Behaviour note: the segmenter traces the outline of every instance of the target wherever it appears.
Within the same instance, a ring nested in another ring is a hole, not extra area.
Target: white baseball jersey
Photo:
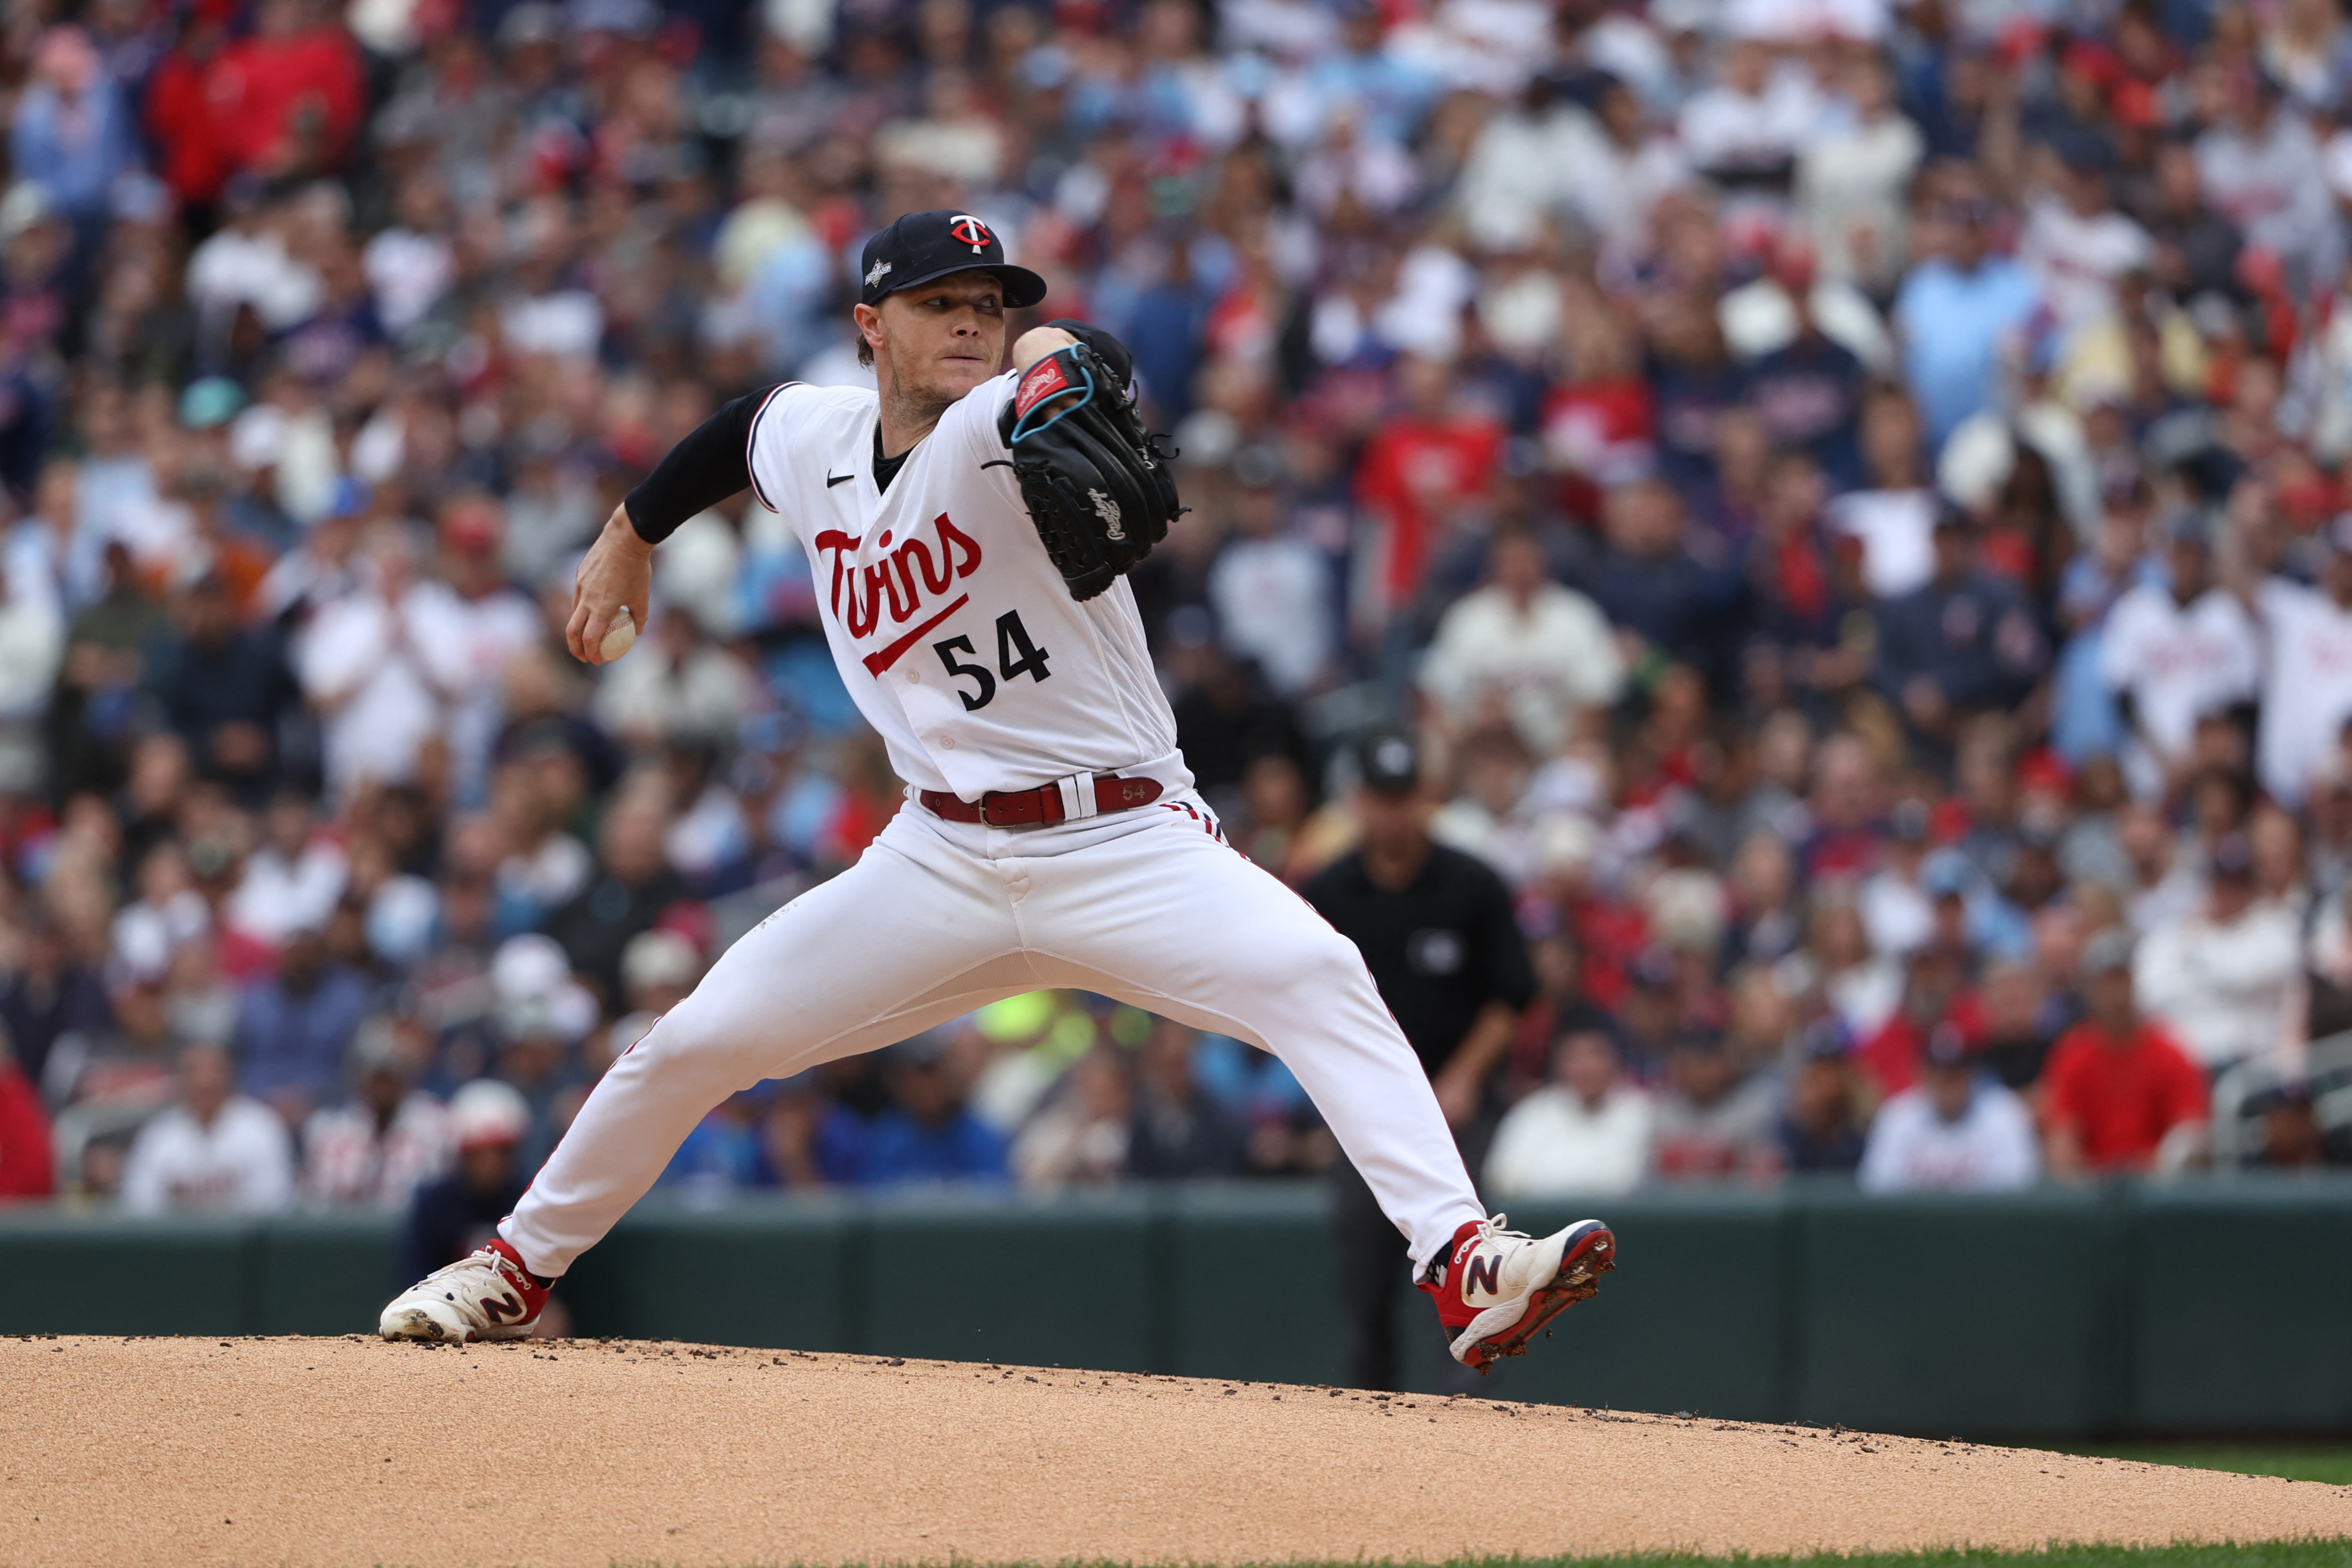
[[[2130,692],[2137,705],[2139,726],[2148,740],[2172,757],[2186,751],[2200,718],[2257,695],[2261,653],[2252,623],[2237,600],[2223,589],[2211,588],[2188,606],[2180,606],[2165,586],[2144,582],[2125,594],[2110,612],[2102,630],[2100,673],[2109,690]],[[2135,737],[2125,748],[2124,768],[2135,794],[2147,800],[2163,792],[2163,764]]]
[[[2340,733],[2352,714],[2352,614],[2322,591],[2276,577],[2264,581],[2256,596],[2268,643],[2259,745],[2260,775],[2265,790],[2290,806],[2302,803],[2318,768],[2336,753]]]
[[[879,400],[873,390],[786,384],[772,391],[753,419],[748,460],[756,498],[793,527],[811,561],[819,612],[835,660],[861,713],[886,742],[895,771],[910,784],[974,800],[987,791],[1028,789],[1070,775],[1123,771],[1156,777],[1171,792],[1192,783],[1177,755],[1174,718],[1156,678],[1131,591],[1123,578],[1088,602],[1076,602],[1044,549],[1010,468],[983,466],[1010,457],[997,423],[1015,379],[1009,373],[984,383],[958,402],[909,453],[885,493],[872,476]]]

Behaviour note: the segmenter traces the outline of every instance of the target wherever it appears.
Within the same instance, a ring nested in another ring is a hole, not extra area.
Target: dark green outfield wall
[[[1659,1195],[1607,1205],[1624,1260],[1598,1299],[1560,1319],[1555,1337],[1478,1386],[1502,1397],[1978,1436],[2191,1433],[2352,1433],[2352,1182],[2233,1182],[2178,1186],[2056,1189],[2000,1198],[1869,1199],[1843,1187]],[[742,1204],[707,1213],[645,1205],[563,1282],[577,1333],[1315,1383],[1339,1376],[1329,1257],[1318,1186],[1175,1186],[1042,1200],[940,1196]],[[394,1281],[390,1222],[347,1218],[151,1223],[0,1209],[0,1333],[334,1333],[366,1330]],[[1453,1387],[1425,1302],[1399,1284],[1415,1388]],[[1514,1223],[1543,1230],[1575,1216],[1528,1210]]]

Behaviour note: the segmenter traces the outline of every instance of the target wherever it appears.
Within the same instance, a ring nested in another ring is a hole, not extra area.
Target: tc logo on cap
[[[955,214],[949,225],[949,234],[958,241],[968,246],[974,254],[983,254],[986,248],[992,241],[992,236],[985,225],[977,217],[968,214]]]

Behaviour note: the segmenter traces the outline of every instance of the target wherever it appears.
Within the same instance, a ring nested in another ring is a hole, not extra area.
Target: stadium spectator
[[[2056,1041],[2044,1074],[2041,1111],[2047,1167],[2060,1176],[2178,1168],[2200,1152],[2210,1107],[2204,1074],[2162,1027],[2142,1017],[2135,1002],[2132,943],[2126,934],[2110,930],[2086,943],[2081,963],[2089,1015]]]
[[[1667,1056],[1664,1087],[1657,1100],[1652,1154],[1652,1175],[1664,1181],[1768,1180],[1780,1173],[1780,1092],[1769,1074],[1746,1069],[1717,1034],[1693,1030],[1675,1040]]]
[[[344,1104],[314,1111],[302,1128],[302,1193],[307,1202],[320,1206],[361,1206],[387,1210],[405,1210],[416,1188],[442,1170],[451,1156],[447,1114],[440,1102],[413,1087],[417,1057],[407,1025],[388,1016],[378,1014],[363,1022],[348,1051],[354,1092]]]
[[[1781,1161],[1791,1174],[1851,1174],[1861,1164],[1866,1149],[1864,1129],[1871,1122],[1863,1107],[1861,1088],[1844,1029],[1833,1019],[1823,1018],[1810,1027],[1801,1038],[1802,1059],[1792,1077],[1779,1128]]]
[[[2352,720],[2352,514],[2346,514],[2316,533],[2326,557],[2317,585],[2306,585],[2277,572],[2263,579],[2252,593],[2252,606],[2269,646],[2263,678],[2259,756],[2259,780],[2272,798],[2292,809],[2302,804],[2315,782],[2334,765],[2346,723]]]
[[[1608,626],[1591,599],[1549,580],[1541,544],[1523,532],[1504,533],[1489,544],[1489,585],[1457,601],[1441,620],[1419,676],[1421,688],[1434,701],[1444,727],[1460,736],[1497,718],[1507,722],[1534,757],[1554,756],[1586,712],[1613,706],[1622,692],[1624,668]]]
[[[1222,546],[1205,583],[1209,607],[1215,612],[1222,643],[1237,658],[1254,662],[1270,689],[1284,700],[1295,700],[1332,679],[1337,634],[1328,560],[1286,525],[1277,458],[1269,449],[1246,448],[1234,457],[1234,528]]]
[[[368,1009],[370,988],[364,979],[330,956],[321,925],[315,923],[289,931],[270,977],[248,988],[237,1005],[235,1039],[242,1090],[275,1107],[291,1125],[299,1125],[310,1110],[332,1097],[342,1072],[345,1052]]]
[[[50,1083],[48,1065],[53,1049],[61,1038],[91,1039],[107,1031],[111,1022],[104,982],[78,955],[53,918],[36,916],[22,933],[24,946],[16,967],[0,984],[0,1030],[5,1030],[17,1070],[37,1089]],[[62,1088],[48,1097],[63,1098]]]
[[[1010,1152],[1010,1165],[1022,1186],[1047,1189],[1114,1181],[1126,1172],[1130,1140],[1134,1090],[1128,1067],[1116,1047],[1098,1045],[1078,1059],[1063,1076],[1053,1098],[1026,1121]]]
[[[464,1085],[449,1103],[446,1132],[456,1159],[452,1170],[415,1188],[402,1236],[398,1271],[413,1280],[463,1257],[485,1244],[528,1186],[528,1173],[519,1163],[518,1149],[530,1126],[530,1110],[514,1088],[485,1078]]]
[[[1484,1171],[1484,1190],[1497,1201],[1621,1194],[1633,1189],[1647,1176],[1654,1116],[1651,1095],[1624,1078],[1616,1042],[1603,1030],[1588,1029],[1564,1033],[1554,1050],[1551,1079],[1516,1103],[1499,1124]]]
[[[1910,593],[1884,602],[1878,614],[1874,685],[1900,709],[1916,736],[1930,743],[1949,743],[1970,716],[2008,711],[2029,692],[2045,662],[2042,635],[2029,609],[2011,583],[1978,569],[1973,521],[1948,504],[1937,512],[1933,540],[1934,568],[1928,581]]]
[[[2217,582],[2213,563],[2216,524],[2195,509],[2181,509],[2165,519],[2170,583],[2143,582],[2123,595],[2107,616],[2100,640],[2100,667],[2106,685],[2115,695],[2132,738],[2122,758],[2134,794],[2144,800],[2162,798],[2180,789],[2195,762],[2190,747],[2199,720],[2254,698],[2262,657],[2253,626],[2240,602]]]
[[[0,1201],[39,1198],[50,1196],[55,1190],[55,1166],[48,1118],[33,1084],[19,1069],[4,1043],[0,1043]]]
[[[2352,1131],[2342,1125],[2322,1126],[2310,1084],[2290,1082],[2261,1094],[2245,1107],[2260,1119],[2252,1157],[2246,1163],[2261,1168],[2304,1171],[2352,1166]]]
[[[193,1212],[271,1213],[289,1207],[296,1194],[292,1138],[283,1120],[262,1102],[236,1092],[235,1070],[227,1051],[216,1045],[196,1044],[183,1049],[177,1061],[177,1099],[141,1128],[124,1163],[121,1188],[125,1208],[147,1216]]]
[[[1683,501],[1664,482],[1651,478],[1627,485],[1610,496],[1606,528],[1608,543],[1591,575],[1591,594],[1618,632],[1631,663],[1658,660],[1687,662],[1720,691],[1729,675],[1727,661],[1739,638],[1742,580],[1701,557],[1689,538]]]
[[[2246,834],[2232,831],[2213,845],[2203,906],[2173,917],[2147,934],[2133,966],[2138,1006],[2159,1021],[2209,1073],[2285,1047],[2302,980],[2301,950],[2294,914],[2257,895],[2253,851]]]
[[[1496,421],[1464,407],[1453,371],[1440,357],[1410,353],[1400,361],[1397,381],[1402,407],[1368,440],[1358,468],[1357,491],[1379,534],[1372,597],[1365,611],[1381,623],[1410,610],[1423,591],[1424,573],[1444,542],[1443,528],[1458,511],[1486,496],[1507,433]]]
[[[1128,1175],[1149,1179],[1224,1176],[1240,1173],[1245,1152],[1245,1131],[1229,1110],[1198,1082],[1195,1066],[1197,1030],[1164,1018],[1155,1021],[1139,1052],[1127,1167]]]
[[[297,668],[305,696],[324,716],[322,747],[326,781],[337,797],[347,799],[364,785],[404,783],[415,779],[423,748],[444,723],[445,694],[436,679],[429,645],[433,630],[425,608],[432,599],[418,578],[420,548],[398,528],[381,526],[362,546],[360,591],[327,599],[310,621],[299,643]]]
[[[943,1034],[936,1030],[889,1048],[886,1071],[889,1103],[868,1120],[845,1110],[835,1113],[840,1120],[856,1124],[835,1128],[830,1158],[841,1179],[862,1186],[909,1182],[994,1183],[1006,1178],[1007,1151],[1001,1137],[971,1113],[965,1103],[965,1090]]]
[[[1989,199],[1967,188],[1972,182],[1932,204],[1920,229],[1924,259],[1906,275],[1892,310],[1905,344],[1905,380],[1919,408],[1927,447],[1937,450],[1954,429],[1997,397],[2000,358],[2042,302],[2041,290],[2027,267],[1992,251],[1991,231],[2000,215]]]
[[[605,999],[617,999],[621,994],[620,961],[631,939],[654,926],[664,912],[685,898],[685,885],[667,862],[662,838],[668,824],[661,800],[648,789],[639,785],[625,791],[606,809],[597,834],[597,868],[577,894],[545,918],[545,932],[562,946],[574,970],[594,985]]]
[[[1922,1082],[1888,1100],[1874,1121],[1857,1175],[1864,1191],[1888,1193],[1924,1189],[1999,1191],[2030,1186],[2038,1176],[2041,1159],[2032,1113],[2021,1098],[1988,1073],[1981,1057],[1958,1024],[1947,1020],[1931,1032],[1925,1051]]]

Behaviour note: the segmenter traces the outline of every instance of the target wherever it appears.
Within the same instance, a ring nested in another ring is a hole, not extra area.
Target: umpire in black
[[[1368,736],[1360,747],[1361,847],[1321,872],[1303,891],[1308,902],[1360,948],[1383,998],[1424,1066],[1475,1182],[1500,1113],[1494,1084],[1520,1015],[1538,988],[1507,887],[1484,862],[1434,842],[1428,830],[1434,801],[1423,787],[1421,750],[1408,731],[1385,727]],[[1398,1384],[1398,1265],[1404,1245],[1360,1176],[1343,1157],[1335,1167],[1338,1284],[1346,1321],[1345,1374],[1354,1386],[1391,1391]]]

